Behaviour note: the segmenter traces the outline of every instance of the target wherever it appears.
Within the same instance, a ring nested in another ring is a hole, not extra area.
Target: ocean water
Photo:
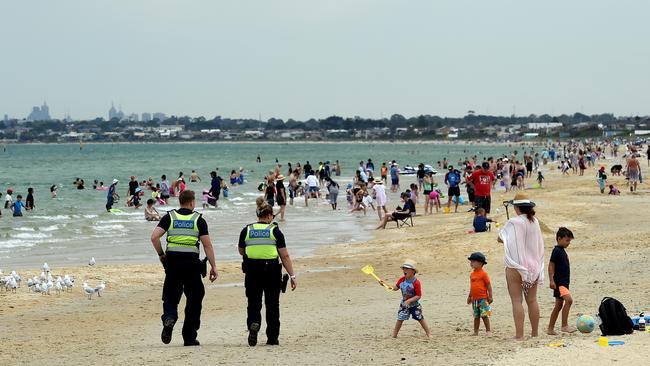
[[[317,165],[319,161],[340,161],[343,168],[341,177],[335,178],[342,187],[351,181],[359,162],[372,158],[377,170],[383,161],[397,160],[401,167],[425,162],[437,168],[436,162],[446,157],[455,164],[458,159],[473,155],[494,156],[512,151],[512,147],[503,146],[370,143],[254,143],[184,144],[85,144],[81,150],[79,144],[31,145],[8,145],[6,152],[0,152],[0,189],[4,195],[8,187],[14,188],[14,200],[17,193],[26,196],[28,186],[35,189],[35,210],[25,212],[25,217],[13,218],[9,210],[3,208],[0,220],[0,269],[17,268],[38,265],[45,261],[55,265],[84,265],[92,255],[101,263],[149,263],[158,260],[148,240],[155,224],[144,220],[143,209],[123,208],[130,175],[136,175],[140,181],[152,176],[157,183],[163,173],[171,180],[182,171],[188,181],[188,188],[197,191],[197,207],[207,221],[218,259],[238,259],[236,246],[240,230],[247,224],[255,221],[255,198],[260,194],[256,189],[264,174],[276,167],[276,157],[282,165],[282,174],[287,174],[287,162]],[[287,206],[286,222],[279,223],[287,238],[288,246],[293,256],[309,255],[318,246],[336,243],[361,242],[373,236],[378,216],[370,209],[367,216],[349,213],[344,192],[339,195],[339,211],[333,211],[327,202],[310,200],[310,207],[304,207],[304,201],[298,199],[293,207]],[[218,167],[221,176],[227,179],[231,169],[246,168],[246,185],[230,187],[230,198],[220,198],[218,209],[201,210],[200,192],[209,187],[209,172]],[[114,207],[122,209],[123,213],[107,213],[104,208],[106,192],[91,189],[93,180],[98,179],[108,185],[114,177],[119,179],[118,192],[123,199]],[[193,168],[205,181],[189,184],[189,176]],[[87,189],[78,191],[72,183],[78,177],[84,179]],[[49,188],[53,183],[59,186],[58,198],[51,200]],[[169,207],[157,207],[160,213],[179,206],[176,199],[172,197]],[[390,194],[388,209],[394,208],[399,202],[396,194]],[[402,187],[415,180],[410,177],[403,180]],[[255,162],[258,154],[263,158],[261,163]]]

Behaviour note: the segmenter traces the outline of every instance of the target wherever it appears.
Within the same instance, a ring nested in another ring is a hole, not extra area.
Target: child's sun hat
[[[406,259],[403,264],[402,263],[401,269],[411,269],[418,273],[417,267],[417,263],[413,260],[409,259]]]

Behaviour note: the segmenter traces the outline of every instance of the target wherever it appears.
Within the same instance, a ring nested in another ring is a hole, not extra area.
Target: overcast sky
[[[213,117],[258,118],[322,118],[330,115],[376,117],[398,113],[408,116],[423,114],[462,116],[470,109],[480,113],[507,115],[554,114],[581,112],[589,114],[608,112],[623,115],[650,114],[650,0],[559,0],[537,1],[507,0],[228,0],[96,0],[36,0],[28,1],[2,1],[0,13],[0,115],[24,118],[33,106],[47,100],[54,118],[62,118],[68,109],[73,118],[106,117],[112,100],[127,113],[162,112],[168,114]]]

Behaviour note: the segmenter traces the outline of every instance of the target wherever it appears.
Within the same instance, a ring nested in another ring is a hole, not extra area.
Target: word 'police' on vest
[[[253,229],[249,231],[249,237],[253,239],[260,238],[266,238],[264,239],[270,238],[270,234],[271,234],[270,230],[266,229],[258,230],[260,229]]]
[[[178,229],[193,229],[194,227],[194,221],[190,220],[174,220],[173,224],[173,228]]]

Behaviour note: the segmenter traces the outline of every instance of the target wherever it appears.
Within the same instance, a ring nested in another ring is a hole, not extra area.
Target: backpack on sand
[[[624,335],[633,333],[633,324],[631,318],[628,316],[625,308],[621,302],[613,298],[605,297],[601,302],[598,314],[601,320],[600,330],[603,336],[614,335]]]

